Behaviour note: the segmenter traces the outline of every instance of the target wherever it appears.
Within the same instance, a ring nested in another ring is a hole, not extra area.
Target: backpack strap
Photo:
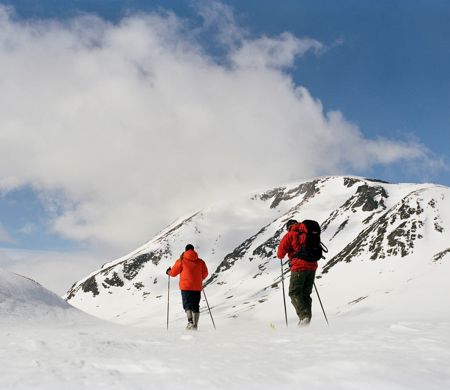
[[[305,225],[301,223],[299,223],[295,225],[299,227],[293,231],[296,233],[293,238],[292,246],[295,252],[295,254],[298,253],[302,245],[302,242],[304,242],[305,238],[304,238],[307,232]]]

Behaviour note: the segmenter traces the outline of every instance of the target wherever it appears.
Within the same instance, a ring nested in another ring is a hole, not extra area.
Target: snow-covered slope
[[[79,320],[89,318],[86,314],[76,309],[57,295],[41,286],[40,284],[28,278],[6,271],[0,269],[0,318],[3,324],[8,322],[17,323],[21,323],[25,322],[34,323],[44,321],[48,323],[63,320]]]
[[[194,333],[172,327],[168,332],[163,328],[141,328],[104,323],[94,326],[44,327],[39,323],[28,326],[2,327],[0,338],[0,389],[21,390],[113,390],[131,389],[136,390],[179,390],[242,389],[259,390],[286,389],[343,390],[354,389],[377,390],[447,390],[450,384],[450,323],[398,322],[379,324],[336,323],[326,329],[316,322],[308,329],[303,328],[278,326],[274,329],[266,324],[243,320],[228,328],[222,327],[215,331],[204,327]]]
[[[113,321],[138,325],[160,324],[164,323],[167,300],[168,281],[165,271],[178,257],[187,243],[193,243],[200,256],[207,262],[210,274],[205,284],[205,292],[216,316],[222,322],[244,317],[273,321],[283,317],[280,269],[280,263],[276,259],[276,249],[283,234],[286,221],[291,218],[319,220],[323,229],[323,240],[330,250],[326,259],[320,262],[316,284],[331,321],[338,317],[388,319],[450,318],[449,314],[443,309],[450,292],[448,281],[450,274],[450,188],[428,184],[393,184],[354,177],[324,177],[245,196],[208,207],[173,223],[148,242],[130,254],[107,264],[73,286],[65,298],[73,305],[91,314]],[[179,305],[179,294],[172,281],[170,301]],[[172,319],[184,319],[181,310],[172,309]],[[320,307],[314,303],[314,317],[321,316]],[[296,317],[288,304],[290,318]]]
[[[450,384],[450,322],[411,322],[357,323],[349,316],[327,328],[321,322],[313,322],[310,328],[285,327],[282,319],[271,324],[246,318],[234,323],[233,327],[220,326],[217,331],[203,325],[198,332],[186,331],[174,326],[167,331],[162,327],[141,328],[116,325],[112,323],[93,319],[73,308],[35,282],[19,276],[0,271],[0,388],[17,390],[90,389],[244,389],[331,389],[447,389]]]

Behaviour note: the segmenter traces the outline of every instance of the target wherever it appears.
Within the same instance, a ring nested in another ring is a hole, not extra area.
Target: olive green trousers
[[[306,270],[304,271],[295,271],[291,272],[291,275],[289,289],[289,295],[291,299],[292,304],[295,309],[300,321],[306,319],[310,320],[312,315],[311,309],[312,301],[311,295],[315,279],[315,271]]]

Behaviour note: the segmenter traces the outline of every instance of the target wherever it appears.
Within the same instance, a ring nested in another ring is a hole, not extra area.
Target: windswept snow
[[[442,306],[437,318],[422,318],[420,314],[425,300],[419,301],[414,313],[406,306],[404,312],[397,312],[397,318],[415,315],[415,320],[393,320],[393,315],[373,308],[369,303],[358,310],[356,306],[363,301],[351,303],[352,310],[343,313],[328,312],[330,326],[326,325],[315,296],[313,322],[309,328],[297,328],[294,314],[288,302],[289,328],[285,328],[280,291],[278,303],[270,313],[270,319],[244,317],[227,319],[214,317],[218,330],[214,330],[207,312],[202,313],[199,332],[185,331],[180,302],[172,301],[170,327],[166,331],[164,315],[152,320],[160,326],[132,327],[105,322],[83,314],[34,282],[22,277],[1,272],[0,303],[1,310],[0,365],[0,389],[40,389],[44,390],[75,389],[267,389],[417,389],[448,389],[450,385],[450,316],[447,306]],[[417,287],[421,293],[433,300],[432,286],[418,281]]]
[[[0,389],[109,389],[292,389],[409,389],[448,389],[450,385],[450,322],[366,322],[336,321],[327,328],[320,319],[308,329],[292,326],[286,329],[282,320],[271,325],[257,320],[226,325],[219,322],[215,332],[207,318],[203,318],[199,332],[186,331],[178,324],[167,331],[163,327],[143,329],[104,323],[81,324],[47,323],[5,325],[0,323],[2,330],[0,357]]]

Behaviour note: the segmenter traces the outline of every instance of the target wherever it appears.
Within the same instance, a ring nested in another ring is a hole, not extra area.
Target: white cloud
[[[13,20],[4,8],[0,9],[0,186],[5,190],[31,184],[49,209],[54,231],[67,237],[126,250],[131,249],[178,216],[226,194],[303,177],[361,170],[380,164],[426,158],[424,147],[416,143],[397,142],[389,139],[368,140],[357,126],[349,122],[338,112],[325,113],[319,100],[313,98],[305,88],[295,85],[286,70],[297,56],[322,49],[321,43],[310,39],[300,39],[288,33],[275,37],[251,37],[237,26],[230,12],[217,35],[228,61],[216,61],[207,54],[196,38],[199,34],[172,14],[154,14],[129,17],[115,25],[94,17],[78,18],[64,24],[56,22],[22,22]],[[203,12],[207,24],[221,12],[211,9]]]
[[[275,38],[264,37],[249,41],[244,42],[241,47],[234,52],[231,57],[234,64],[239,68],[243,68],[247,67],[254,68],[281,68],[293,66],[294,61],[297,56],[304,54],[311,50],[317,52],[324,48],[323,44],[314,39],[299,39],[289,33],[284,33]]]
[[[38,230],[38,226],[34,223],[28,222],[20,228],[19,232],[26,235],[31,235],[37,232]]]
[[[214,33],[215,35],[216,42],[230,47],[237,46],[241,43],[242,39],[248,35],[248,32],[241,26],[237,22],[234,14],[232,8],[218,1],[208,0],[197,0],[192,2],[193,7],[195,7],[198,14],[203,20],[203,27],[199,30],[193,30],[200,35],[206,31],[209,34]]]
[[[4,226],[0,221],[0,242],[7,243],[15,243],[15,241]]]

